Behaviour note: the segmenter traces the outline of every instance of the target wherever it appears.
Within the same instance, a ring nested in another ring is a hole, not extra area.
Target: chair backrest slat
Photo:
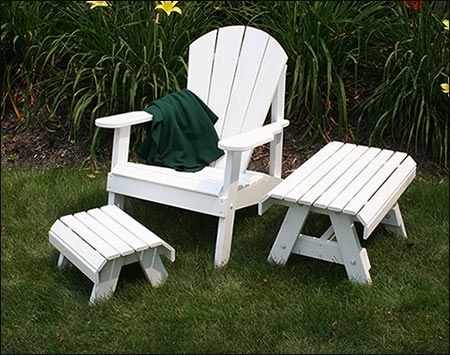
[[[208,33],[197,40],[190,46],[188,80],[188,88],[194,92],[207,103],[219,118],[215,126],[218,135],[221,139],[247,131],[262,126],[266,118],[280,79],[287,61],[287,55],[277,41],[265,32],[251,27],[239,26],[229,26]],[[245,171],[252,153],[251,151],[243,154],[241,166],[241,171]],[[224,168],[225,160],[222,156],[212,166]]]

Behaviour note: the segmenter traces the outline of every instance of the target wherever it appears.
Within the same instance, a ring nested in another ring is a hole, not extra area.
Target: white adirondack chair
[[[287,56],[278,42],[265,32],[251,27],[241,26],[230,26],[214,30],[202,36],[190,45],[187,88],[203,100],[219,118],[215,125],[220,141],[217,145],[227,153],[210,165],[197,172],[181,172],[168,168],[128,162],[130,126],[150,121],[153,116],[142,110],[96,119],[96,126],[115,129],[112,157],[112,167],[108,175],[107,188],[110,203],[123,208],[123,196],[129,196],[219,217],[215,254],[215,266],[222,266],[228,262],[230,253],[234,220],[236,210],[256,204],[269,191],[281,181],[283,129],[290,123],[284,117],[285,80]],[[246,170],[254,147],[270,142],[270,165],[269,174]],[[263,124],[271,107],[271,124]]]

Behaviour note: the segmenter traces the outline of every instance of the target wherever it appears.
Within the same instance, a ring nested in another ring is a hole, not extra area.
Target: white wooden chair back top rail
[[[224,182],[223,178],[224,170],[206,167],[200,171],[192,173],[190,172],[179,172],[172,169],[142,164],[130,163],[124,163],[116,166],[113,171],[114,175],[128,177],[143,181],[150,181],[156,184],[174,186],[180,189],[199,192],[210,195],[219,196],[222,190]],[[261,173],[248,171],[244,174],[240,174],[239,181],[239,186],[244,187],[254,183],[261,179],[263,176]]]
[[[395,177],[399,179],[409,179],[411,174],[415,171],[415,163],[411,158],[407,159],[407,164],[403,165],[407,156],[406,153],[341,143],[332,141],[307,161],[270,192],[269,196],[278,199],[283,199],[290,202],[297,202],[305,205],[328,209],[332,211],[355,215],[363,209],[366,204],[373,207],[380,202],[370,202],[372,197],[377,194],[377,190],[388,181],[394,182]],[[369,209],[365,209],[363,216],[370,215]],[[366,222],[368,218],[358,217]]]
[[[270,107],[273,98],[287,61],[287,56],[279,44],[265,32],[256,29],[243,26],[229,26],[207,34],[201,37],[191,44],[189,55],[188,88],[204,100],[219,118],[215,125],[219,138],[223,139],[262,126]],[[253,150],[243,153],[240,172],[245,171]],[[225,158],[221,157],[211,165],[223,169],[225,165]]]

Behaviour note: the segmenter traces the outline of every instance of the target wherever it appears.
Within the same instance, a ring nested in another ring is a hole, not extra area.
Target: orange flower
[[[403,0],[404,3],[407,8],[413,7],[415,9],[413,10],[418,10],[422,8],[423,6],[423,0],[413,1],[415,0]]]

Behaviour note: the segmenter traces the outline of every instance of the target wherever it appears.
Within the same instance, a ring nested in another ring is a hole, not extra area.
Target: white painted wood
[[[314,206],[318,208],[326,209],[339,194],[352,183],[355,179],[367,166],[382,150],[378,148],[369,148],[342,176],[334,182],[332,186],[325,192],[314,202]]]
[[[74,213],[74,217],[84,224],[87,228],[94,232],[101,238],[112,246],[115,250],[119,251],[122,256],[128,255],[134,253],[133,247],[128,244],[121,239],[113,233],[112,233],[101,223],[91,216],[86,212]]]
[[[346,144],[334,154],[321,165],[315,169],[313,174],[311,174],[307,177],[284,197],[285,200],[292,202],[297,202],[307,192],[324,177],[338,164],[354,149],[356,148],[356,145],[350,144]]]
[[[208,101],[209,92],[212,72],[213,68],[215,47],[216,45],[217,30],[214,30],[202,36],[196,40],[190,45],[189,49],[188,68],[187,89],[193,92],[207,104]]]
[[[110,205],[114,205],[122,209],[124,208],[124,196],[113,192],[108,192],[108,204]]]
[[[222,131],[234,79],[238,61],[245,27],[239,26],[230,26],[219,29],[215,53],[215,57],[209,95],[207,103],[214,113],[219,117],[215,125],[216,130],[220,138],[222,138]]]
[[[344,264],[341,252],[337,242],[328,240],[322,240],[319,238],[300,234],[297,239],[292,250],[292,254],[302,255],[333,263]]]
[[[354,197],[358,193],[378,171],[388,159],[392,156],[394,152],[387,150],[383,150],[366,166],[358,176],[354,178],[348,186],[329,204],[328,209],[337,212],[341,212],[345,207]]]
[[[68,215],[60,218],[61,221],[69,228],[73,231],[86,242],[96,250],[104,257],[108,260],[115,258],[122,255],[108,243],[95,233],[88,228],[82,223],[72,215]]]
[[[253,119],[254,117],[246,117],[247,110],[249,106],[252,95],[269,39],[268,34],[260,30],[251,28],[247,28],[244,35],[237,65],[236,72],[232,85],[229,104],[225,114],[223,127],[220,136],[222,139],[237,135],[243,132],[243,126],[246,119]],[[257,128],[262,124],[258,124]]]
[[[135,111],[109,116],[100,118],[95,120],[96,126],[103,128],[108,128],[113,129],[120,128],[151,121],[152,115],[144,111]]]
[[[332,187],[337,180],[360,158],[362,154],[368,150],[368,147],[362,146],[357,146],[350,152],[336,165],[327,172],[320,181],[319,181],[301,197],[297,202],[303,204],[310,206],[320,197],[326,192],[328,188]]]
[[[92,269],[96,271],[100,270],[106,263],[106,259],[98,252],[76,234],[72,230],[59,220],[57,220],[52,226],[50,230],[53,234],[60,242],[65,248],[72,250],[73,254],[79,255],[82,262]],[[72,262],[70,258],[68,259]]]
[[[366,203],[370,198],[386,180],[398,166],[406,157],[406,153],[398,152],[393,154],[391,158],[390,158],[352,199],[345,207],[342,211],[347,214],[356,215],[363,208]]]
[[[371,277],[369,271],[371,267],[370,264],[366,249],[361,247],[353,222],[350,216],[340,213],[331,212],[330,216],[336,236],[337,241],[349,279],[357,282],[366,283],[371,283]]]
[[[369,200],[362,210],[358,213],[357,217],[366,228],[364,232],[364,238],[367,239],[371,233],[381,221],[387,213],[397,201],[415,177],[416,164],[411,157],[407,157],[405,160]]]
[[[407,238],[407,234],[406,230],[398,203],[395,203],[394,205],[388,213],[380,223],[384,225],[385,229],[393,234]]]
[[[119,128],[114,130],[114,135],[111,167],[114,168],[117,164],[122,163],[126,163],[128,160],[129,149],[130,133],[130,126]]]
[[[272,123],[228,138],[223,139],[219,141],[218,146],[222,149],[229,151],[237,151],[242,152],[246,151],[263,144],[273,141],[275,137],[275,135],[281,133],[284,127],[286,127],[290,122],[284,119],[283,121]]]
[[[107,299],[112,296],[117,286],[118,281],[122,265],[123,265],[123,258],[120,258],[109,261],[100,272],[98,282],[95,282],[93,286],[89,300],[90,304],[93,304],[97,301],[103,299]]]
[[[286,178],[284,181],[269,192],[268,195],[274,198],[280,199],[284,199],[285,196],[301,182],[310,175],[325,161],[336,151],[341,148],[344,144],[340,142],[331,142],[324,147],[318,152],[310,158],[303,164]]]
[[[282,265],[286,263],[292,251],[297,240],[297,238],[309,213],[309,208],[304,206],[296,205],[290,207],[287,212],[271,250],[269,254],[268,261]]]
[[[119,237],[123,241],[130,245],[135,251],[141,251],[147,249],[149,246],[144,242],[129,231],[123,226],[98,208],[87,210],[87,213],[93,217],[99,222],[105,226],[109,231]]]
[[[159,287],[167,278],[168,274],[163,264],[158,252],[157,248],[152,248],[144,251],[139,254],[139,262],[144,272],[146,279],[150,282],[153,287]]]
[[[174,248],[164,241],[158,236],[154,233],[145,227],[133,218],[116,206],[111,205],[107,205],[100,208],[100,210],[108,215],[119,223],[149,246],[150,248],[154,248],[160,246],[166,249],[169,253],[169,259],[173,262],[175,259],[175,252]]]

